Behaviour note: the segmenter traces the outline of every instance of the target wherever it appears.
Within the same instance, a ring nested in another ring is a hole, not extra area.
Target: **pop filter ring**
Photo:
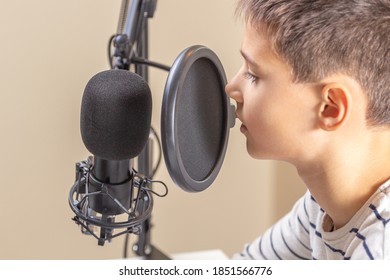
[[[234,117],[232,122],[231,115],[232,109],[228,98],[225,93],[226,77],[222,64],[216,54],[205,46],[196,45],[186,49],[177,57],[170,70],[164,92],[161,115],[161,133],[163,152],[166,165],[170,175],[174,182],[185,191],[192,192],[199,192],[204,190],[210,186],[217,176],[223,162],[227,147],[230,127],[234,126]],[[195,63],[206,58],[208,64],[213,65],[213,70],[217,76],[221,94],[225,104],[222,104],[223,113],[227,120],[222,124],[223,128],[223,133],[219,147],[219,154],[212,168],[205,178],[200,180],[192,178],[187,171],[182,159],[181,149],[177,134],[177,121],[176,117],[178,109],[178,100],[182,94],[182,90],[188,74]]]

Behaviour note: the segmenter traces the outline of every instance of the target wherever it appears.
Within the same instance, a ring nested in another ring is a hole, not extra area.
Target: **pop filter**
[[[175,60],[170,70],[164,92],[161,116],[161,133],[163,152],[167,168],[171,177],[175,183],[184,190],[190,192],[199,192],[204,190],[212,184],[220,171],[225,155],[228,142],[230,128],[234,126],[235,120],[235,107],[230,102],[225,92],[226,76],[222,65],[216,54],[205,46],[193,46],[184,50]]]

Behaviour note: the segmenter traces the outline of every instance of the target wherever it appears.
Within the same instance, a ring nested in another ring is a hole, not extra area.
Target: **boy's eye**
[[[248,79],[252,84],[256,82],[258,79],[258,77],[254,75],[247,71],[245,73],[244,71],[244,75],[243,73],[245,79]]]

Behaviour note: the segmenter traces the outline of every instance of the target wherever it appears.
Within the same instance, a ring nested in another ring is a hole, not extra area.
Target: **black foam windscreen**
[[[170,176],[177,185],[188,192],[197,192],[202,191],[209,187],[215,179],[221,167],[226,150],[230,127],[234,126],[235,113],[225,92],[226,78],[222,65],[215,53],[203,46],[192,46],[183,51],[176,59],[168,76],[163,99],[161,119],[161,128],[164,157]]]
[[[85,88],[82,100],[80,119],[80,127],[82,139],[87,149],[94,155],[100,158],[108,160],[123,160],[136,157],[143,149],[148,139],[150,130],[152,106],[152,99],[150,89],[145,80],[137,74],[124,70],[107,70],[97,74],[90,79]]]

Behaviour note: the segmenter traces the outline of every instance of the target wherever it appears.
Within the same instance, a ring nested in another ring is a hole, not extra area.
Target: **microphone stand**
[[[157,0],[132,0],[129,5],[129,0],[122,0],[122,4],[117,34],[112,39],[114,47],[114,54],[112,58],[110,54],[111,40],[109,47],[109,59],[111,68],[117,69],[130,70],[130,66],[134,63],[135,67],[134,72],[143,77],[146,82],[148,82],[148,66],[152,66],[169,71],[169,67],[148,60],[148,19],[153,17],[156,8]],[[170,258],[151,244],[151,218],[149,218],[141,224],[141,230],[138,235],[138,239],[132,248],[135,254],[146,259],[163,260]],[[152,179],[154,174],[153,167],[153,141],[150,137],[149,140],[142,152],[137,158],[138,167],[138,171],[146,177]],[[147,197],[138,205],[139,209],[145,209],[148,205],[149,201]]]

